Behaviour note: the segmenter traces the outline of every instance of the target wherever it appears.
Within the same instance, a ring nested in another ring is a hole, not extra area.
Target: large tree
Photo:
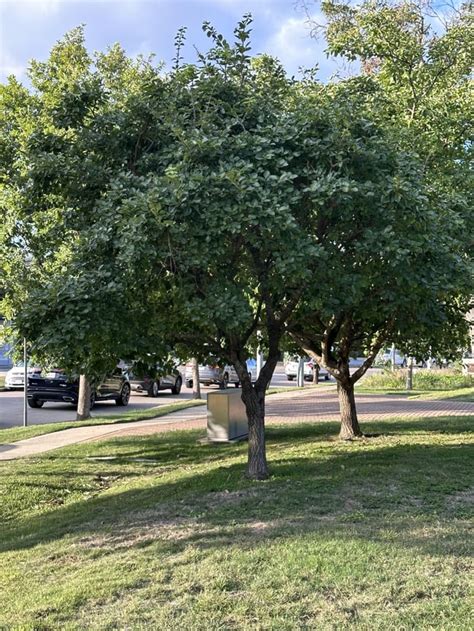
[[[179,35],[175,70],[163,78],[151,65],[130,63],[118,47],[92,61],[85,50],[82,31],[74,31],[55,47],[46,64],[34,64],[31,73],[34,90],[30,92],[12,80],[3,88],[2,208],[6,218],[2,246],[10,261],[3,267],[8,280],[5,304],[17,333],[29,337],[37,355],[70,369],[96,376],[120,356],[163,357],[169,340],[186,352],[201,357],[212,355],[234,364],[241,379],[249,421],[249,476],[259,478],[267,477],[264,432],[264,396],[278,357],[279,340],[284,331],[284,322],[301,295],[299,270],[304,270],[304,260],[316,251],[295,217],[299,210],[293,176],[282,172],[286,159],[299,161],[298,135],[283,104],[290,87],[279,64],[268,58],[251,61],[248,55],[248,18],[236,28],[237,43],[232,47],[207,24],[205,28],[215,44],[208,54],[200,56],[200,66],[181,66],[179,50],[184,34]],[[246,366],[247,344],[260,326],[268,347],[267,360],[255,385],[251,384]]]

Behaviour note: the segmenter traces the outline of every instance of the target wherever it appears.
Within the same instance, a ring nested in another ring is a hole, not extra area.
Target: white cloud
[[[326,61],[324,52],[324,43],[310,38],[310,28],[305,18],[290,17],[280,25],[278,30],[266,43],[265,50],[279,59],[287,69],[289,73],[295,74],[300,67],[308,68],[312,67],[317,63],[322,64],[321,56]]]
[[[0,0],[1,4],[10,12],[14,12],[15,14],[28,15],[30,16],[36,14],[45,15],[49,15],[58,11],[61,5],[68,1],[66,0]]]
[[[297,74],[300,68],[307,69],[317,65],[319,69],[318,75],[321,80],[326,80],[335,75],[342,76],[353,74],[354,70],[349,64],[333,57],[328,57],[325,51],[326,47],[326,41],[322,35],[316,38],[311,36],[311,26],[306,17],[290,17],[281,24],[273,36],[266,42],[265,51],[278,58],[290,74]],[[319,24],[324,24],[324,19],[321,14],[315,17]]]
[[[24,74],[26,70],[26,66],[17,61],[11,54],[4,50],[0,50],[0,80],[4,80],[9,76],[13,74],[20,80]]]

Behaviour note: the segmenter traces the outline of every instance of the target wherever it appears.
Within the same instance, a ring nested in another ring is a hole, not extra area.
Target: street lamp
[[[23,349],[24,371],[24,387],[23,410],[23,426],[26,427],[28,423],[28,409],[27,400],[28,378],[27,351],[26,337],[23,340]]]

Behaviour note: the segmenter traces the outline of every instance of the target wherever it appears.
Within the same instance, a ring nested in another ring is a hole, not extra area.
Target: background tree
[[[324,269],[313,269],[314,290],[307,292],[288,324],[288,329],[308,353],[337,379],[341,409],[341,437],[348,438],[360,435],[354,400],[354,384],[369,368],[380,348],[390,340],[396,340],[401,345],[430,329],[433,348],[447,352],[443,324],[449,320],[453,335],[463,336],[462,316],[466,301],[461,299],[461,290],[469,284],[466,263],[447,235],[443,214],[437,211],[418,159],[399,151],[398,141],[366,119],[356,116],[360,93],[350,96],[346,86],[334,86],[330,101],[334,108],[330,125],[332,133],[322,151],[320,176],[311,186],[314,203],[319,205],[310,229],[322,251],[321,257],[325,262]],[[366,354],[366,362],[350,376],[349,357]],[[362,114],[369,114],[362,98]],[[324,156],[332,159],[324,163]]]
[[[399,147],[419,156],[416,168],[422,177],[425,190],[424,212],[419,203],[413,205],[412,227],[406,219],[409,208],[395,217],[385,216],[379,226],[381,230],[371,265],[389,255],[393,262],[398,261],[384,291],[385,298],[379,297],[371,280],[354,303],[343,286],[339,295],[347,297],[317,325],[309,322],[305,342],[319,358],[327,352],[326,359],[337,371],[351,353],[366,352],[368,361],[351,378],[347,366],[345,370],[347,388],[341,387],[343,416],[342,437],[350,437],[359,433],[353,397],[353,384],[368,368],[380,345],[394,341],[401,350],[422,357],[429,352],[452,357],[465,343],[466,327],[465,316],[472,291],[472,193],[469,154],[471,150],[472,100],[469,96],[472,61],[472,14],[470,5],[458,3],[458,10],[440,16],[430,4],[418,2],[364,2],[359,5],[331,0],[320,4],[326,19],[325,25],[312,24],[317,33],[323,31],[328,43],[328,52],[361,62],[361,76],[340,83],[333,88],[346,95],[347,102],[362,109],[398,142]],[[363,287],[364,267],[354,259],[351,273],[347,274],[352,293],[357,294],[356,286]],[[362,323],[358,317],[372,304],[375,309],[368,322]],[[363,222],[359,228],[370,240],[373,226]],[[383,254],[387,237],[391,242]],[[322,316],[317,306],[313,315]],[[362,283],[354,281],[357,275]]]
[[[92,331],[105,312],[119,314],[120,294],[113,291],[117,278],[101,278],[103,269],[93,270],[95,277],[110,285],[110,290],[95,301],[83,292],[68,294],[69,288],[60,282],[83,228],[94,221],[95,205],[119,172],[140,172],[145,153],[154,141],[147,132],[152,118],[159,115],[160,89],[164,85],[157,68],[145,59],[129,60],[119,46],[91,57],[85,48],[83,28],[72,31],[52,49],[49,59],[45,63],[32,62],[29,73],[32,89],[21,86],[13,76],[0,89],[0,207],[2,215],[0,244],[3,276],[6,289],[2,309],[12,323],[14,331],[34,342],[33,350],[39,359],[94,378],[113,367],[117,351],[117,340],[123,339],[123,322],[119,317],[109,324],[108,338],[99,341]],[[61,305],[60,296],[68,296],[68,306],[55,314],[55,327],[34,330],[25,324],[38,318],[38,324],[51,316],[49,305]],[[88,416],[89,398],[81,396],[81,416]],[[76,282],[80,285],[92,270],[77,270]]]

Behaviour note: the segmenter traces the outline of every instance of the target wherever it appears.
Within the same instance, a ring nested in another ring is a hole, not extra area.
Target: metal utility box
[[[241,399],[241,389],[233,391],[229,391],[209,392],[207,399],[207,437],[210,442],[227,442],[235,440],[241,440],[248,437],[248,425],[245,406]]]

